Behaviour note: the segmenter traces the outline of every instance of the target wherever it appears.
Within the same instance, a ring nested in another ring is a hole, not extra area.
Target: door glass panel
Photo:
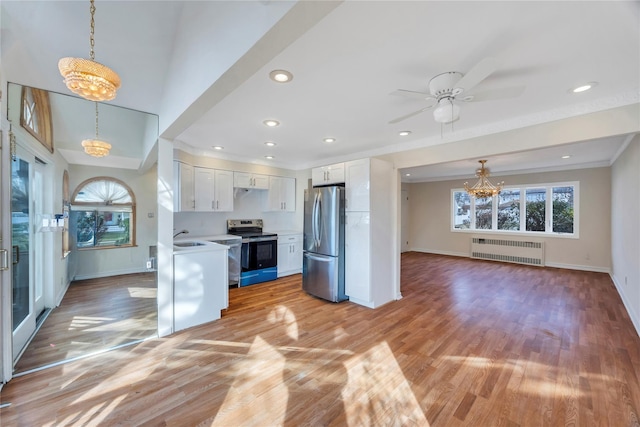
[[[30,228],[29,201],[29,163],[19,158],[12,162],[12,186],[11,201],[12,223],[12,258],[13,266],[12,271],[13,301],[13,331],[30,315],[31,306],[30,302],[29,273],[29,232]]]

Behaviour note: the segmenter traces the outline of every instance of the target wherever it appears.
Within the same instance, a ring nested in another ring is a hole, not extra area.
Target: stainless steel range
[[[240,287],[268,281],[277,279],[277,234],[263,232],[263,219],[254,219],[244,220],[227,220],[227,230],[228,234],[242,236],[241,259]]]

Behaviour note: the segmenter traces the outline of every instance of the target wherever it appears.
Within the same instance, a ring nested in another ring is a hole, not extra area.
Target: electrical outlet
[[[147,260],[146,263],[146,267],[147,269],[151,269],[152,267],[152,262],[151,260]]]

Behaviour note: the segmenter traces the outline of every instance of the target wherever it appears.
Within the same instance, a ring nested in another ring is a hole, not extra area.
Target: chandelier
[[[90,155],[94,157],[104,157],[108,155],[110,150],[112,146],[108,142],[100,140],[98,137],[98,104],[96,101],[96,111],[95,115],[96,119],[95,130],[95,139],[87,139],[83,140],[81,144],[84,149],[85,153]]]
[[[487,160],[478,160],[481,164],[481,168],[476,170],[476,175],[479,179],[477,183],[471,187],[468,186],[468,182],[464,182],[464,190],[470,195],[476,198],[484,198],[496,196],[501,192],[504,182],[501,182],[494,186],[488,179],[489,174],[490,176],[489,170],[484,167]]]
[[[94,44],[94,32],[95,28],[94,17],[95,11],[94,0],[90,0],[91,5],[90,8],[91,17],[90,26],[90,59],[67,57],[60,59],[58,64],[59,70],[64,79],[66,86],[73,92],[88,100],[97,101],[108,101],[115,98],[117,89],[121,86],[120,78],[117,73],[101,63],[95,61]]]

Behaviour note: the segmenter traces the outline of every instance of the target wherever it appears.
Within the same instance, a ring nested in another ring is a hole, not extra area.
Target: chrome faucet
[[[182,230],[177,233],[173,235],[173,239],[174,238],[181,234],[188,234],[189,232],[188,230],[184,229]]]

